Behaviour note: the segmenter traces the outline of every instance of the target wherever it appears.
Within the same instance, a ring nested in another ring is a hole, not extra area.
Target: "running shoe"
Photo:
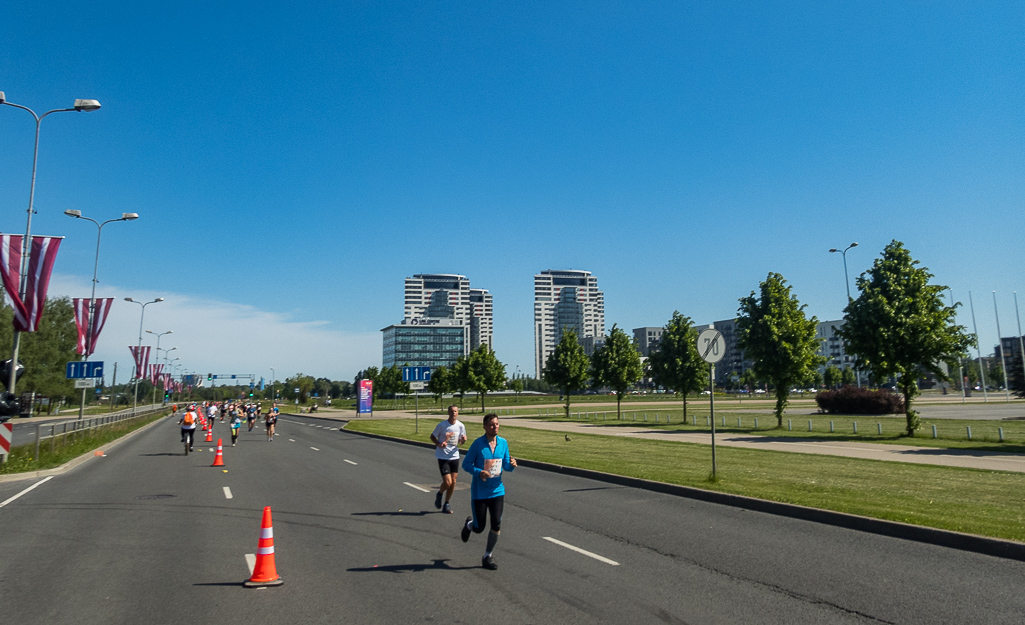
[[[494,561],[492,556],[486,555],[482,559],[482,567],[489,570],[497,570],[497,565]]]
[[[464,543],[468,542],[471,531],[470,526],[472,522],[472,517],[467,517],[461,531],[461,538]]]
[[[442,508],[442,513],[452,514],[453,512],[448,502],[445,502]]]
[[[439,490],[436,495],[435,504],[434,504],[437,509],[441,509],[442,507],[442,499],[443,493]]]

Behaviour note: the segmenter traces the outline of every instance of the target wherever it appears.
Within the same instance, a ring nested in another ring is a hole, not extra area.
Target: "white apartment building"
[[[548,358],[561,338],[563,329],[573,329],[587,352],[593,353],[594,348],[603,342],[605,336],[604,293],[598,289],[597,278],[587,271],[548,269],[534,276],[535,297],[534,308],[535,354],[535,375],[539,378]]]
[[[404,300],[404,318],[408,320],[423,318],[438,319],[455,319],[470,327],[470,343],[468,348],[472,351],[484,343],[493,349],[493,316],[492,295],[485,289],[471,288],[469,281],[465,276],[456,274],[416,274],[405,279]]]

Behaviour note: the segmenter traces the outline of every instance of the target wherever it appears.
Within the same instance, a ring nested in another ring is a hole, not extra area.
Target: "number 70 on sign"
[[[721,332],[713,328],[709,328],[701,332],[697,340],[697,349],[703,360],[709,363],[715,363],[720,361],[725,355],[725,339]]]

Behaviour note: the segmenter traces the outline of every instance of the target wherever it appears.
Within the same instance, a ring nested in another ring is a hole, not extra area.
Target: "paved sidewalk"
[[[716,434],[716,445],[762,450],[768,450],[932,465],[1018,472],[1025,472],[1025,454],[1020,454],[888,444],[880,444],[843,441],[817,441],[776,436],[755,436],[743,434]],[[511,426],[564,432],[570,434],[574,432],[655,440],[668,440],[711,445],[711,437],[709,433],[646,429],[621,426],[608,427],[593,423],[539,421],[526,416],[500,415],[504,423]],[[301,415],[336,420],[352,420],[413,418],[415,413],[403,411],[388,411],[376,413],[373,417],[354,417],[353,413],[340,411]],[[432,423],[441,419],[439,415],[421,415],[420,419]]]

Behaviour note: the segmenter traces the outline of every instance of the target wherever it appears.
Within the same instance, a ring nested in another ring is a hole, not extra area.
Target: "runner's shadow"
[[[387,572],[394,573],[436,571],[452,571],[473,569],[480,568],[479,566],[455,567],[449,565],[447,559],[436,559],[430,564],[414,564],[392,565],[379,566],[347,569],[347,572]]]
[[[428,511],[409,512],[399,511],[394,512],[374,512],[352,513],[352,516],[424,516],[428,514],[436,514],[436,512]]]

